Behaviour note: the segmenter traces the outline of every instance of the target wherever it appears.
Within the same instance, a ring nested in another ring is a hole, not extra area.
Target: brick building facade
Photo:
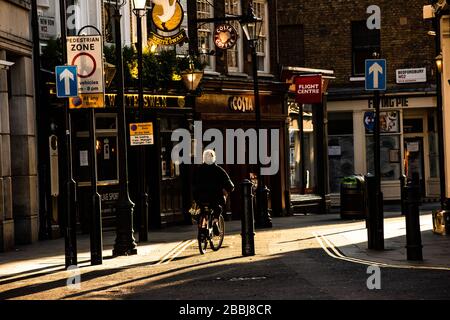
[[[371,131],[363,124],[373,110],[372,93],[365,90],[364,60],[371,57],[373,51],[379,52],[381,58],[387,60],[387,90],[382,93],[382,120],[389,125],[382,132],[382,181],[385,199],[396,200],[400,198],[399,177],[403,173],[410,175],[417,170],[420,175],[425,196],[436,197],[439,193],[439,175],[437,145],[437,132],[434,59],[436,55],[433,37],[426,33],[432,29],[431,22],[423,20],[422,9],[429,1],[411,1],[407,3],[390,1],[302,1],[278,0],[279,55],[281,65],[309,67],[334,70],[336,78],[331,82],[328,92],[328,117],[330,185],[331,193],[335,194],[334,203],[338,204],[339,185],[342,177],[352,174],[364,174],[373,170]],[[372,18],[379,8],[381,29],[369,30],[366,21],[373,22]],[[398,71],[414,75],[407,82],[397,76]],[[299,163],[291,162],[291,174],[295,175]],[[295,177],[290,182],[296,184]],[[306,162],[314,160],[305,158]]]

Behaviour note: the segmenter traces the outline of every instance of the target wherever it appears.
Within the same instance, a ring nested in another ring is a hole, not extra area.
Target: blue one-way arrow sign
[[[386,59],[367,59],[365,62],[365,78],[366,90],[374,91],[379,90],[379,91],[386,90]]]
[[[77,70],[77,66],[57,66],[55,71],[56,75],[56,81],[57,97],[59,98],[78,97],[78,87]]]

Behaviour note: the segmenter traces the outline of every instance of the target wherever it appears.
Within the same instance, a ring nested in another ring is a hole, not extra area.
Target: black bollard
[[[259,186],[256,190],[256,204],[255,208],[256,208],[255,226],[259,229],[263,229],[272,228],[272,219],[269,210],[269,198],[270,190],[264,185],[260,188]]]
[[[405,201],[406,211],[405,215],[406,219],[406,232],[407,246],[406,244],[407,252],[407,260],[418,261],[423,260],[422,249],[421,235],[420,226],[420,222],[419,207],[421,203],[421,193],[419,181],[418,176],[414,176],[412,181],[408,181],[407,186],[406,184],[405,189],[406,203]]]
[[[384,229],[383,212],[381,209],[383,204],[382,201],[382,196],[377,191],[377,181],[375,175],[369,174],[365,176],[366,185],[367,205],[366,213],[367,212],[366,224],[368,233],[368,249],[377,250],[384,250]]]
[[[404,215],[405,215],[406,210],[405,199],[405,191],[404,187],[406,186],[407,178],[405,175],[401,175],[399,180],[400,180],[401,201],[401,214]]]
[[[244,180],[241,184],[242,190],[242,204],[243,212],[241,218],[241,225],[242,247],[242,256],[254,256],[255,254],[254,236],[255,234],[254,216],[253,203],[252,182],[248,180]]]

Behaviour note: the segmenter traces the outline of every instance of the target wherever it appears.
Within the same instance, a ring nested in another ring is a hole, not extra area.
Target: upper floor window
[[[210,51],[214,50],[213,33],[214,24],[210,23],[202,23],[198,25],[198,45],[202,59],[207,64],[206,69],[214,70],[214,60],[212,55],[209,55]],[[197,0],[197,18],[200,19],[209,18],[213,18],[214,15],[213,10],[213,4],[214,4],[212,0]]]
[[[242,37],[239,37],[237,44],[232,48],[227,50],[227,62],[228,72],[242,72],[243,68],[242,62],[243,60]],[[241,15],[242,10],[241,9],[240,0],[225,0],[225,14],[228,15],[237,16]],[[241,27],[239,21],[231,21],[230,24],[235,28],[238,33],[241,33]]]
[[[115,43],[115,32],[114,15],[114,11],[115,7],[114,7],[113,3],[109,3],[109,1],[103,1],[102,14],[103,17],[102,22],[102,26],[104,38],[104,42],[107,43],[111,44]]]
[[[375,52],[380,53],[380,30],[368,30],[365,19],[364,21],[353,21],[351,25],[352,39],[352,74],[355,76],[361,76],[365,74],[365,60],[373,58],[372,54]]]
[[[267,1],[265,0],[253,0],[253,4],[254,10],[255,15],[263,19],[263,24],[261,32],[260,41],[259,39],[257,47],[258,63],[258,71],[263,72],[269,72],[270,67],[269,60],[269,23],[268,18],[269,20]]]

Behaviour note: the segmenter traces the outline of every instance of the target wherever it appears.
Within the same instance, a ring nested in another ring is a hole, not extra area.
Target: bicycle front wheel
[[[222,215],[220,215],[218,220],[217,227],[218,228],[213,228],[213,231],[210,240],[209,239],[211,249],[214,251],[218,251],[221,247],[224,239],[225,231],[225,224],[224,219]]]
[[[205,229],[199,229],[198,236],[198,241],[199,251],[202,255],[206,253],[207,246],[208,244],[208,240],[206,234]]]

